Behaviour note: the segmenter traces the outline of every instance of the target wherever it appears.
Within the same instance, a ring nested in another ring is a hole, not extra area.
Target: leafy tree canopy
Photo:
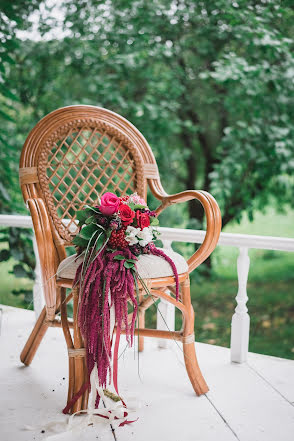
[[[2,119],[1,125],[5,134],[3,153],[5,172],[0,179],[6,193],[2,210],[8,210],[11,204],[6,201],[9,195],[16,199],[16,179],[17,157],[29,129],[44,115],[57,107],[78,103],[98,105],[114,110],[129,119],[142,131],[154,150],[165,185],[170,192],[195,187],[211,191],[221,205],[224,224],[239,218],[245,210],[251,218],[255,209],[265,207],[274,197],[280,206],[293,202],[294,142],[293,107],[293,12],[290,2],[278,0],[251,1],[244,0],[229,2],[225,0],[201,1],[131,0],[64,0],[59,8],[63,21],[63,31],[54,31],[54,21],[40,17],[39,33],[45,38],[20,40],[12,34],[14,44],[8,54],[14,62],[4,61],[7,88],[1,99],[7,108],[8,119]],[[197,205],[190,204],[188,217],[202,223],[202,212]],[[15,2],[14,12],[23,18],[24,2]]]
[[[41,0],[18,0],[14,1],[6,0],[2,0],[0,8],[0,130],[0,201],[0,211],[13,211],[12,202],[14,196],[19,202],[18,192],[18,161],[23,137],[15,138],[15,106],[19,101],[19,97],[17,93],[17,88],[11,79],[11,73],[19,67],[16,64],[16,56],[17,52],[21,51],[22,42],[16,37],[16,30],[26,30],[30,28],[31,23],[29,18],[33,12],[39,8]]]

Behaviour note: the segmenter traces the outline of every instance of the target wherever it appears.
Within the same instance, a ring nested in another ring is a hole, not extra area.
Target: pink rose
[[[101,204],[99,208],[102,214],[106,216],[110,216],[117,212],[120,204],[120,199],[114,194],[110,192],[106,192],[101,198]]]

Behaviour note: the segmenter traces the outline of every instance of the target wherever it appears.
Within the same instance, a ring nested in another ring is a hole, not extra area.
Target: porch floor
[[[209,441],[267,441],[274,440],[289,441],[294,439],[294,361],[250,353],[246,364],[239,365],[230,363],[230,349],[204,344],[196,343],[197,354],[205,378],[210,388],[206,396],[196,397],[189,382],[183,363],[183,354],[174,342],[170,342],[168,349],[158,349],[155,340],[145,338],[146,347],[140,358],[139,379],[137,355],[133,349],[125,351],[124,356],[120,358],[119,383],[120,392],[126,400],[136,397],[138,404],[137,414],[138,422],[115,430],[117,441]],[[52,428],[58,421],[63,432],[67,418],[60,411],[65,404],[67,392],[67,360],[65,344],[61,330],[50,328],[47,333],[30,367],[24,367],[19,360],[19,354],[30,332],[34,322],[34,312],[3,306],[2,329],[0,340],[1,355],[0,372],[0,441],[38,441],[55,434]],[[110,430],[99,433],[96,429],[92,428],[83,435],[72,436],[66,435],[64,439],[84,441],[91,440],[114,440]],[[126,346],[122,343],[121,351]]]

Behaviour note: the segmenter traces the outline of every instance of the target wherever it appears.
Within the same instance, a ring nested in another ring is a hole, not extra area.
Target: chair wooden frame
[[[78,289],[72,287],[72,280],[56,277],[57,268],[66,255],[66,248],[71,242],[70,228],[66,229],[58,217],[48,189],[48,183],[51,178],[46,176],[48,153],[58,166],[59,159],[55,149],[67,140],[68,133],[73,133],[73,128],[81,134],[81,130],[92,130],[90,138],[94,136],[97,127],[106,135],[116,140],[116,153],[120,149],[120,156],[128,157],[134,169],[132,178],[136,184],[135,189],[142,197],[146,198],[148,184],[152,194],[161,202],[156,211],[159,214],[170,205],[196,199],[202,204],[205,212],[207,226],[205,239],[201,246],[188,260],[188,272],[180,275],[180,301],[175,301],[175,277],[166,277],[146,280],[152,298],[144,296],[144,290],[140,286],[139,322],[135,332],[139,337],[139,350],[144,350],[144,336],[170,339],[174,339],[182,343],[186,368],[192,385],[197,395],[205,394],[209,390],[200,370],[195,353],[194,318],[194,311],[191,303],[189,274],[211,254],[217,243],[221,228],[221,217],[219,208],[214,198],[208,192],[191,190],[173,195],[169,195],[163,190],[154,156],[145,138],[132,124],[122,117],[108,110],[92,106],[77,105],[59,109],[44,117],[31,131],[23,147],[20,162],[20,182],[23,196],[31,214],[39,252],[46,305],[42,311],[21,353],[21,361],[26,365],[30,365],[48,327],[62,327],[68,350],[69,370],[68,403],[88,379],[83,341],[77,324],[78,296]],[[153,299],[159,298],[171,303],[182,312],[183,324],[180,331],[145,329],[145,311],[153,303]],[[74,412],[87,408],[88,390],[75,403],[69,411]],[[110,178],[112,185],[119,185],[122,181],[126,188],[123,192],[130,190],[128,180],[123,173],[116,183]],[[67,304],[73,297],[73,320],[67,317]],[[70,150],[78,139],[77,135],[71,145],[66,147]],[[109,164],[114,156],[113,152],[105,163]],[[63,176],[69,173],[63,168]],[[104,191],[108,190],[107,182],[104,186]],[[65,293],[67,288],[71,289],[70,294]],[[69,195],[71,187],[64,192]],[[85,141],[85,146],[90,145],[90,141]],[[93,183],[91,191],[96,187]],[[58,139],[63,139],[60,145]],[[68,207],[65,212],[69,214]]]

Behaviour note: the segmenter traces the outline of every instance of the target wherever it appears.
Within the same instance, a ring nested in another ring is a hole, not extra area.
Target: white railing
[[[35,278],[33,290],[33,302],[35,314],[37,319],[45,303],[43,294],[42,281],[41,270],[39,257],[35,235],[33,235],[33,247],[36,261],[35,272]],[[32,220],[30,216],[16,215],[0,215],[0,226],[12,227],[23,228],[33,228]]]
[[[239,363],[245,362],[247,358],[249,342],[250,320],[247,305],[248,298],[247,293],[247,284],[250,262],[248,251],[249,248],[274,250],[279,251],[294,252],[294,239],[289,238],[265,236],[225,233],[221,233],[217,246],[231,246],[239,248],[239,255],[237,259],[238,290],[236,298],[237,305],[231,321],[231,361]],[[164,246],[171,246],[173,242],[202,243],[204,239],[206,232],[201,230],[197,230],[165,228],[160,228]],[[165,311],[174,307],[170,304],[161,312],[167,314],[167,320],[172,316],[172,312]],[[172,318],[169,325],[172,326]],[[162,346],[167,345],[163,341]],[[158,317],[161,323],[162,319]]]
[[[232,317],[231,334],[231,361],[241,363],[246,361],[248,351],[250,319],[246,305],[248,300],[247,291],[247,282],[250,263],[248,252],[249,248],[294,252],[294,239],[278,237],[221,233],[217,246],[231,246],[236,247],[240,250],[237,262],[238,290],[236,298],[237,305],[234,313]],[[166,228],[162,227],[158,229],[162,232],[160,237],[165,248],[171,247],[172,242],[202,243],[205,236],[205,231],[184,229]],[[42,293],[42,285],[40,267],[35,237],[33,241],[36,258],[34,293],[34,307],[37,316],[44,304]],[[174,307],[169,303],[160,302],[157,317],[157,326],[160,330],[168,325],[169,329],[174,329]],[[10,215],[0,215],[0,225],[13,227],[32,228],[32,221],[30,216]],[[158,342],[160,346],[164,347],[167,340]]]

